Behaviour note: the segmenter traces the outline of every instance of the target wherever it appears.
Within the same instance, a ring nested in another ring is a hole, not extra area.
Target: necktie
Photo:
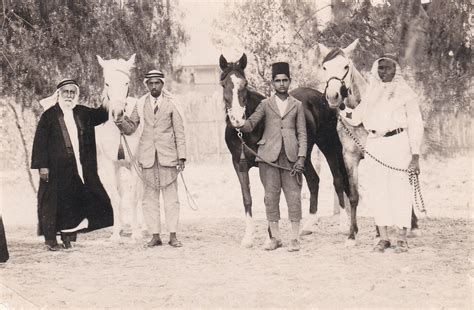
[[[156,114],[158,110],[157,99],[158,98],[155,98],[154,103],[154,114]]]

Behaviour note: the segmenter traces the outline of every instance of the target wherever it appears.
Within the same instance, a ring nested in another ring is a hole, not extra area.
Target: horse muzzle
[[[113,110],[112,113],[112,117],[115,122],[120,121],[122,120],[124,115],[124,111],[123,110],[119,110],[117,111]]]

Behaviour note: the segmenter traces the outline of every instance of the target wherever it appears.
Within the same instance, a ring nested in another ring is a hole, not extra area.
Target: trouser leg
[[[155,164],[150,168],[143,168],[142,173],[145,180],[144,184],[143,203],[143,213],[145,221],[148,231],[152,234],[158,234],[161,232],[160,211],[159,196],[160,194],[158,189],[157,189],[160,183],[159,180],[157,162],[155,159]]]
[[[276,222],[280,220],[280,215],[279,204],[281,192],[281,180],[279,168],[275,168],[265,163],[261,162],[260,161],[259,166],[260,179],[264,187],[264,202],[266,209],[266,214],[268,222]]]
[[[177,181],[174,181],[173,183],[166,187],[162,189],[164,204],[164,208],[167,227],[169,232],[177,232],[178,228],[180,207],[178,196],[178,190]]]

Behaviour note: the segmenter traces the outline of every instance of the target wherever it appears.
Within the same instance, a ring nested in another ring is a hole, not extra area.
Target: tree
[[[309,83],[313,78],[309,71],[314,69],[314,61],[318,53],[318,47],[314,38],[317,21],[314,7],[308,2],[297,0],[286,0],[276,1],[268,0],[256,1],[246,0],[227,7],[226,11],[215,23],[216,34],[213,42],[222,47],[233,47],[247,53],[250,59],[247,71],[247,77],[251,85],[267,95],[271,93],[271,63],[278,61],[286,61],[290,62],[294,86]]]
[[[2,4],[0,37],[2,49],[0,57],[0,67],[2,71],[0,79],[0,102],[9,106],[14,113],[16,124],[22,137],[26,166],[28,173],[29,150],[37,118],[42,110],[38,103],[40,99],[52,94],[58,81],[65,77],[73,77],[79,80],[81,91],[80,101],[84,104],[92,105],[98,102],[103,85],[100,68],[96,59],[96,54],[106,58],[128,58],[132,53],[137,53],[137,71],[141,75],[152,68],[159,67],[171,73],[175,57],[180,46],[186,42],[186,36],[169,1],[150,0],[124,5],[124,1],[115,2],[110,0],[99,1],[91,0],[47,0],[37,1],[33,0],[21,1],[4,0]],[[139,78],[131,78],[131,95],[141,93],[144,87]],[[30,172],[30,182],[33,184]]]

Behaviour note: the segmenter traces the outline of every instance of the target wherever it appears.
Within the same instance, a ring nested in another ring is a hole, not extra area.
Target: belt
[[[402,128],[398,128],[396,129],[395,129],[384,134],[383,137],[389,137],[400,133],[404,131],[404,129]],[[370,130],[368,131],[374,134],[376,134],[378,133],[374,130]]]

